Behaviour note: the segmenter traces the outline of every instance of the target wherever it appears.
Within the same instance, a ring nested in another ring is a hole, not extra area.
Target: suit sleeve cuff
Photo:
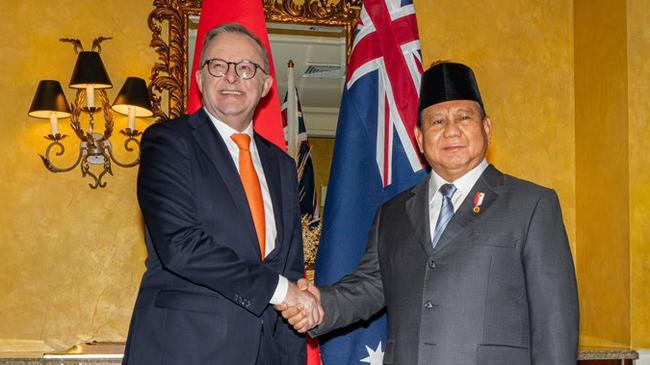
[[[281,275],[279,275],[279,279],[275,290],[269,302],[273,305],[281,304],[285,300],[288,290],[288,279]]]

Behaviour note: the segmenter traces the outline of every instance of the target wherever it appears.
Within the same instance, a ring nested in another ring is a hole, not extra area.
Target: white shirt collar
[[[225,142],[228,143],[232,142],[231,138],[230,138],[233,134],[242,133],[248,134],[251,138],[252,141],[253,137],[253,125],[252,120],[248,125],[243,131],[239,131],[231,127],[224,122],[219,119],[208,112],[204,106],[204,110],[210,119]]]
[[[472,188],[481,175],[488,166],[486,159],[484,159],[477,166],[455,181],[451,182],[445,180],[432,169],[431,172],[431,177],[429,181],[429,188],[430,194],[429,201],[431,202],[435,194],[442,185],[448,183],[452,183],[457,189],[455,196],[465,196]]]

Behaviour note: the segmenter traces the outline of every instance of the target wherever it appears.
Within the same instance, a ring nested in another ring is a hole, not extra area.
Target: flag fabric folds
[[[272,88],[266,97],[261,99],[253,119],[255,132],[259,134],[280,148],[286,150],[286,145],[283,129],[283,123],[272,56],[262,3],[260,0],[241,0],[233,1],[211,0],[203,0],[199,24],[192,69],[187,107],[187,113],[193,113],[202,106],[201,97],[194,75],[199,68],[200,58],[203,42],[208,31],[212,28],[223,23],[234,22],[240,23],[257,36],[266,49],[269,56],[269,74],[274,80]],[[307,365],[320,365],[320,359],[317,345],[314,340],[307,343]],[[303,175],[308,176],[311,172],[311,189],[313,193],[313,169],[309,152],[308,142],[306,152],[309,158],[303,169]],[[303,184],[309,186],[308,177]],[[305,196],[309,196],[309,191],[305,188]],[[301,179],[301,193],[303,183]],[[301,198],[301,208],[303,203]]]
[[[193,113],[201,107],[201,96],[194,75],[199,68],[200,58],[203,42],[208,31],[212,28],[223,23],[236,22],[243,25],[258,37],[268,53],[270,66],[269,74],[274,80],[273,86],[266,97],[261,99],[254,116],[254,128],[256,132],[282,149],[286,149],[282,128],[282,121],[280,111],[280,105],[268,34],[266,26],[264,11],[260,0],[240,0],[234,1],[212,0],[203,0],[202,5],[192,69],[187,107],[187,114]]]
[[[354,36],[353,45],[339,117],[334,153],[324,214],[323,228],[316,266],[316,285],[331,285],[355,269],[366,247],[368,232],[378,207],[395,195],[422,180],[426,174],[414,137],[414,131],[417,121],[418,94],[422,69],[422,63],[414,8],[411,0],[365,0]],[[385,313],[372,322],[358,324],[332,336],[319,338],[324,365],[365,364],[380,365],[386,341],[386,320]]]
[[[290,64],[289,68],[288,87],[281,110],[284,124],[284,133],[287,144],[287,151],[296,161],[298,173],[299,192],[301,215],[308,215],[313,219],[318,218],[318,206],[316,197],[314,173],[313,165],[311,155],[311,147],[307,137],[307,133],[298,94],[293,77],[293,68]]]
[[[315,191],[315,187],[314,172],[311,157],[311,148],[309,144],[301,107],[294,79],[293,61],[290,60],[287,71],[287,91],[281,108],[284,130],[284,136],[287,143],[287,152],[297,162],[298,185],[301,216],[308,215],[312,222],[316,222],[318,218],[318,208]],[[321,365],[321,360],[317,339],[308,338],[307,345],[307,365]]]

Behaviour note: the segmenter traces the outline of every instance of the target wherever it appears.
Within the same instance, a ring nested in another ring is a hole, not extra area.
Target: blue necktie
[[[432,239],[432,246],[435,248],[438,241],[443,233],[446,226],[451,219],[454,213],[454,209],[453,204],[451,199],[457,189],[453,184],[443,184],[439,189],[443,197],[442,202],[441,209],[435,226],[434,235]]]

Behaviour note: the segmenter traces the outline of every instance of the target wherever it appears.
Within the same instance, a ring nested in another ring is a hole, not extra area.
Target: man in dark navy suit
[[[200,66],[195,76],[202,94],[203,108],[191,115],[154,125],[145,132],[141,146],[141,161],[138,179],[138,197],[144,218],[148,257],[129,332],[123,364],[135,365],[170,364],[195,365],[216,364],[301,364],[305,364],[305,338],[294,331],[273,308],[274,303],[299,304],[315,324],[320,317],[320,307],[310,293],[300,290],[292,283],[303,276],[303,253],[295,165],[289,156],[253,131],[253,115],[258,103],[270,90],[273,80],[268,74],[269,66],[268,55],[256,36],[239,24],[229,23],[212,29],[205,37]]]

